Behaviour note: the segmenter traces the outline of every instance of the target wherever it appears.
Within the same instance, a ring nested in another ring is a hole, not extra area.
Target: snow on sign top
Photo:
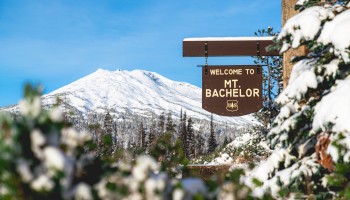
[[[198,38],[185,38],[183,41],[217,41],[272,41],[274,37],[202,37]]]

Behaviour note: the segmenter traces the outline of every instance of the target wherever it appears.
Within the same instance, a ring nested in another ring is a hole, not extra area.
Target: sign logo
[[[202,73],[202,108],[208,111],[219,115],[230,116],[239,116],[249,114],[257,111],[262,108],[262,71],[261,66],[250,65],[248,66],[208,66],[206,70],[203,66]]]
[[[227,102],[226,109],[227,111],[234,112],[238,110],[238,101],[236,100],[228,100]]]

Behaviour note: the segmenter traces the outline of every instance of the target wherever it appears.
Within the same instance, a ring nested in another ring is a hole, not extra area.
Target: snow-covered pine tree
[[[158,137],[162,135],[164,133],[165,127],[165,116],[163,111],[159,116],[158,119]]]
[[[195,158],[200,155],[204,155],[205,153],[205,140],[203,136],[202,137],[202,133],[197,133],[195,137],[195,142],[196,140],[195,147]]]
[[[222,147],[224,147],[228,144],[229,144],[228,136],[226,136],[225,135],[224,140]]]
[[[279,94],[281,93],[283,85],[283,81],[282,56],[257,56],[253,58],[256,65],[263,65],[262,75],[263,77],[263,108],[259,112],[255,113],[255,117],[256,117],[263,123],[265,130],[269,129],[273,120],[279,112],[279,108],[274,101]],[[278,32],[275,32],[271,26],[266,29],[259,30],[253,34],[256,36],[276,36]]]
[[[139,142],[138,146],[143,149],[146,147],[145,137],[146,135],[145,136],[145,131],[143,123],[143,121],[140,122],[142,123],[140,123],[138,132]]]
[[[155,138],[156,126],[155,122],[152,122],[148,135],[147,145],[148,149],[152,146],[153,146],[154,142],[155,142]]]
[[[210,136],[208,142],[208,153],[210,153],[214,152],[217,146],[216,136],[214,126],[213,118],[213,114],[211,114],[210,129]]]
[[[116,149],[120,148],[118,144],[117,133],[118,129],[118,125],[116,121],[113,120],[112,126],[112,130],[113,134],[112,136],[113,140],[112,140],[114,147],[114,149]]]
[[[186,122],[187,118],[186,111],[184,111],[184,113],[181,119],[182,121],[180,123],[181,127],[180,132],[180,136],[183,148],[184,155],[187,156],[188,154],[188,150],[187,135],[187,131]]]
[[[167,115],[167,119],[166,126],[165,128],[166,132],[173,134],[175,133],[175,128],[176,126],[173,121],[171,112],[169,111]]]
[[[294,65],[288,85],[277,99],[282,106],[279,114],[274,121],[273,127],[268,135],[275,150],[265,163],[256,168],[253,173],[264,183],[262,188],[269,189],[276,196],[296,198],[329,199],[350,199],[349,171],[350,163],[350,75],[350,1],[346,0],[323,3],[313,0],[299,0],[297,4],[301,12],[287,21],[277,39],[282,44],[281,54],[291,48],[297,48],[305,44],[309,52],[305,57],[297,57],[293,59]]]
[[[99,136],[101,133],[101,127],[99,123],[90,123],[87,128],[89,129],[95,143],[98,143],[99,141]]]
[[[105,134],[112,134],[113,128],[113,120],[108,110],[107,112],[104,119],[104,130]]]
[[[193,139],[195,139],[193,127],[193,122],[191,118],[192,117],[189,117],[187,125],[187,156],[185,157],[189,158],[193,158],[194,157],[195,145],[195,140]]]
[[[112,129],[113,124],[113,120],[109,112],[110,111],[107,111],[103,123],[103,132],[104,133],[100,134],[100,139],[98,144],[99,154],[105,156],[110,156],[113,151],[112,133],[113,127]]]
[[[178,127],[177,131],[179,136],[181,137],[181,133],[183,118],[183,114],[182,107],[180,113],[180,118]]]

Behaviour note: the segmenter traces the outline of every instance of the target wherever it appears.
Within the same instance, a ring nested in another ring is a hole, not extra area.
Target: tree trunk
[[[283,86],[285,89],[288,84],[288,83],[293,66],[291,62],[292,57],[297,56],[302,56],[307,54],[306,46],[302,46],[297,49],[290,49],[286,52],[283,55]],[[298,0],[282,0],[282,25],[284,26],[288,19],[292,17],[298,13],[298,11],[295,11],[294,8],[295,5]]]

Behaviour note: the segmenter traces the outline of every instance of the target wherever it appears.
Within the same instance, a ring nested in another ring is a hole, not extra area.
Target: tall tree
[[[112,134],[113,130],[113,121],[112,117],[109,112],[108,110],[105,116],[103,126],[105,134]]]
[[[166,128],[166,132],[173,134],[175,131],[175,125],[173,121],[171,112],[169,111],[168,115],[167,116]]]
[[[113,141],[112,139],[113,143],[115,149],[120,148],[120,146],[118,144],[117,136],[118,126],[117,121],[113,121],[112,125],[112,129],[113,135],[112,134]]]
[[[99,154],[103,156],[108,156],[112,154],[113,150],[112,132],[113,128],[112,129],[113,124],[113,120],[108,110],[104,118],[103,127],[103,132],[100,136],[99,145],[98,143]]]
[[[142,120],[139,126],[138,134],[139,142],[138,146],[142,148],[145,148],[146,147],[145,136],[146,138],[144,126]]]
[[[205,153],[205,140],[202,134],[201,133],[197,133],[197,135],[195,137],[195,148],[194,157],[197,158],[197,156],[202,155],[206,154]]]
[[[189,117],[187,125],[187,136],[186,140],[187,144],[187,157],[190,158],[194,157],[195,145],[195,139],[193,127],[193,122],[191,118],[192,117]]]
[[[92,137],[93,135],[94,140],[98,145],[100,141],[101,127],[99,123],[90,123],[92,124],[88,124],[88,128],[92,133]]]
[[[156,125],[154,121],[153,121],[151,125],[150,130],[148,134],[147,145],[149,149],[152,145],[153,147],[153,145],[155,141]]]
[[[213,114],[211,114],[210,127],[210,134],[208,144],[208,153],[210,153],[214,152],[217,146],[216,136],[215,131],[213,119]]]
[[[178,128],[178,133],[180,136],[181,138],[181,133],[183,118],[183,111],[181,107],[180,116],[180,120]]]
[[[282,56],[255,56],[254,59],[254,63],[258,65],[262,65],[263,67],[262,73],[263,79],[263,93],[262,91],[263,99],[263,108],[259,112],[255,113],[255,117],[257,117],[263,124],[267,131],[270,127],[272,122],[278,113],[279,111],[279,106],[275,102],[276,97],[280,94],[283,88],[283,69],[282,65],[283,61]],[[253,34],[256,36],[276,36],[278,33],[274,31],[272,27],[269,27],[266,29],[259,30]]]
[[[230,143],[228,139],[228,136],[225,136],[224,141],[222,147],[228,146],[226,145]]]
[[[164,133],[165,127],[165,116],[163,111],[159,116],[158,121],[158,134],[159,136]]]
[[[258,177],[273,190],[275,195],[282,194],[284,199],[299,197],[317,199],[350,199],[350,179],[349,172],[350,148],[349,144],[350,136],[349,118],[350,114],[350,56],[349,52],[350,42],[350,28],[343,28],[350,25],[350,14],[349,1],[328,1],[324,5],[318,1],[309,1],[298,1],[298,8],[302,11],[290,19],[283,28],[277,38],[281,47],[281,53],[293,48],[298,48],[304,45],[310,51],[307,55],[295,57],[292,61],[294,66],[287,86],[277,99],[277,102],[281,104],[281,111],[273,122],[273,126],[268,134],[269,139],[274,150],[267,162],[260,165],[256,171],[264,170],[264,174]]]
[[[188,154],[188,148],[187,144],[188,146],[187,139],[187,134],[186,119],[187,121],[186,111],[185,111],[181,119],[180,125],[181,127],[180,132],[180,136],[182,143],[184,155],[187,156]]]

